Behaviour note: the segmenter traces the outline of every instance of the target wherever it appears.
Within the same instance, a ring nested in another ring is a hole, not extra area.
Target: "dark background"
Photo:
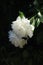
[[[25,48],[22,49],[14,47],[9,41],[8,36],[8,32],[11,28],[11,26],[10,26],[12,21],[16,20],[16,19],[19,14],[18,12],[21,11],[25,14],[26,17],[30,18],[34,15],[36,15],[38,11],[37,12],[37,7],[41,12],[42,14],[43,12],[43,0],[37,0],[38,2],[38,4],[36,5],[33,4],[34,0],[0,0],[0,65],[40,65],[38,64],[43,65],[43,25],[41,22],[39,26],[39,27],[35,29],[33,37],[27,41],[28,44],[23,47]]]

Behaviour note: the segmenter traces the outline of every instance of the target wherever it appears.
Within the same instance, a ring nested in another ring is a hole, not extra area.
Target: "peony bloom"
[[[13,21],[11,25],[12,29],[12,30],[9,31],[9,41],[11,41],[14,46],[15,44],[15,47],[18,47],[23,48],[24,45],[27,44],[27,40],[25,39],[22,39],[22,37],[26,37],[27,38],[28,35],[30,38],[33,36],[34,26],[30,24],[30,20],[29,20],[23,16],[22,19],[19,15],[16,20],[17,21]]]

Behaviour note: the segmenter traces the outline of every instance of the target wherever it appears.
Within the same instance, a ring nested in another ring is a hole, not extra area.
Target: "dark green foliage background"
[[[16,19],[19,14],[18,12],[21,11],[25,14],[26,17],[30,18],[35,15],[37,14],[38,10],[40,10],[40,11],[43,15],[43,0],[37,0],[37,3],[35,5],[33,4],[34,0],[0,0],[0,65],[40,65],[38,64],[43,65],[43,23],[40,23],[39,27],[38,27],[35,29],[33,37],[27,41],[28,44],[23,47],[25,48],[22,49],[14,47],[9,41],[8,36],[8,32],[11,28],[10,23],[11,25],[12,21],[16,20]]]

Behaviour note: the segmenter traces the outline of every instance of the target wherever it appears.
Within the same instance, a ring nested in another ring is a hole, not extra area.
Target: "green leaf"
[[[31,23],[34,27],[35,25],[35,20],[34,15],[30,20],[30,25]]]
[[[22,19],[24,15],[24,13],[23,12],[19,11],[19,15]]]
[[[40,24],[40,18],[36,18],[35,23],[35,27],[38,27]]]
[[[40,19],[38,17],[37,24],[37,28],[40,24]]]

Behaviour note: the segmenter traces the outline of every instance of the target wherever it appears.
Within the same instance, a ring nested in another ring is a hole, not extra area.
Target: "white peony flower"
[[[30,20],[29,20],[23,16],[22,19],[19,15],[16,20],[17,21],[13,21],[11,25],[12,29],[13,30],[9,31],[9,41],[11,41],[14,46],[15,44],[15,47],[18,47],[23,48],[24,45],[27,44],[27,40],[23,39],[22,38],[22,37],[26,37],[29,36],[31,38],[33,36],[34,26],[30,24]]]

